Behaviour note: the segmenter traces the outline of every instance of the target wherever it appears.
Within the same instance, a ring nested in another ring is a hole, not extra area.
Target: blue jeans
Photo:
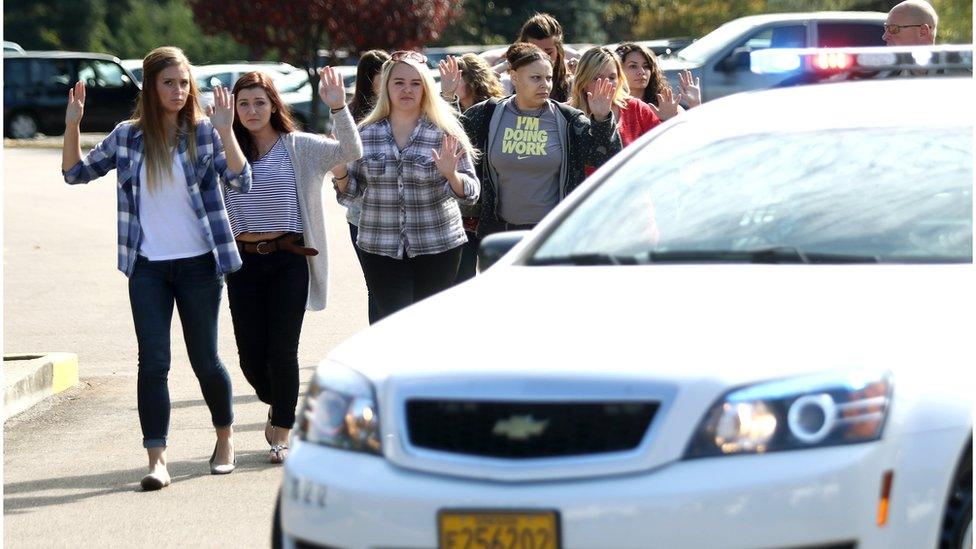
[[[170,366],[170,331],[174,302],[178,309],[189,359],[200,386],[215,427],[229,427],[233,422],[231,381],[217,354],[217,323],[223,280],[219,274],[213,254],[209,252],[200,256],[175,260],[155,261],[139,256],[128,284],[130,301],[138,344],[137,402],[144,448],[165,447],[170,417],[170,400],[168,388],[168,374]]]

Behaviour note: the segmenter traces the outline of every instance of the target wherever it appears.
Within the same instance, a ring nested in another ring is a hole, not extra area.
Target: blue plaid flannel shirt
[[[189,194],[202,231],[213,248],[219,273],[226,274],[238,270],[242,263],[226,211],[219,179],[240,192],[248,192],[251,185],[251,167],[247,163],[240,174],[234,174],[228,167],[222,143],[211,123],[205,119],[196,125],[196,166],[191,165],[186,136],[181,136],[177,149],[186,177]],[[140,184],[139,178],[144,155],[143,132],[130,121],[119,123],[110,135],[89,152],[86,156],[68,171],[63,173],[65,181],[70,184],[86,183],[104,175],[113,169],[117,169],[118,227],[118,267],[128,278],[133,274],[142,234],[138,211]]]

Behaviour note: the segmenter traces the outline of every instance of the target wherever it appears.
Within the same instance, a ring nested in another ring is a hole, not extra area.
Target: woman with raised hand
[[[480,190],[471,159],[475,152],[450,106],[438,96],[423,55],[412,51],[397,51],[383,67],[380,95],[375,108],[359,125],[364,151],[362,159],[334,170],[335,185],[340,203],[347,204],[361,195],[362,205],[357,243],[362,253],[364,270],[370,291],[374,296],[382,318],[450,286],[455,279],[462,245],[467,242],[457,202],[475,203]]]
[[[610,81],[616,88],[611,107],[621,138],[622,146],[625,147],[661,122],[649,105],[629,95],[628,84],[619,60],[615,54],[606,47],[595,47],[586,51],[580,60],[573,86],[570,105],[581,110],[589,116],[592,112],[588,98],[594,94],[600,81]],[[587,166],[586,170],[588,175],[595,171],[595,167]]]
[[[132,119],[121,123],[83,159],[80,147],[80,122],[84,113],[86,94],[82,81],[69,91],[62,163],[65,181],[70,184],[87,183],[116,168],[118,181],[118,267],[128,278],[128,289],[138,346],[137,403],[144,444],[149,457],[149,473],[140,481],[143,490],[156,490],[171,484],[165,455],[171,408],[167,381],[170,364],[170,328],[174,304],[179,312],[189,359],[210,412],[217,438],[210,460],[211,474],[228,474],[235,468],[231,379],[217,355],[217,323],[223,276],[240,268],[241,262],[221,195],[222,184],[246,193],[251,186],[251,169],[233,133],[234,97],[226,88],[216,87],[208,121],[200,110],[197,91],[187,58],[179,48],[160,46],[143,59],[144,81]]]
[[[477,166],[483,189],[478,234],[482,237],[498,231],[531,229],[564,198],[585,179],[585,166],[599,166],[622,148],[611,111],[615,88],[609,81],[598,79],[593,92],[588,92],[589,116],[577,109],[553,100],[550,96],[553,86],[553,60],[537,46],[526,43],[516,43],[509,48],[506,54],[516,91],[515,95],[502,99],[490,99],[472,106],[464,114],[462,120],[475,146],[484,152]]]
[[[679,104],[681,96],[673,92],[657,61],[655,54],[647,48],[639,44],[628,42],[619,45],[615,51],[622,65],[631,95],[649,105],[660,120],[665,121],[678,114],[682,110]]]
[[[389,53],[382,50],[369,50],[361,55],[358,63],[354,95],[349,107],[354,121],[358,124],[370,113],[375,106],[376,100],[379,95],[381,80],[381,73],[383,65],[390,57]],[[361,268],[363,269],[362,255],[356,243],[358,235],[358,225],[361,212],[361,198],[349,203],[346,214],[352,244]],[[367,310],[369,323],[374,323],[378,318],[378,311],[375,299],[367,286]]]
[[[442,97],[449,102],[456,103],[462,112],[477,103],[493,98],[502,98],[505,94],[497,75],[486,61],[476,54],[468,53],[458,59],[448,56],[448,62],[442,61],[441,72]],[[481,240],[477,235],[477,228],[480,211],[480,204],[468,205],[461,204],[460,208],[468,242],[463,246],[456,282],[460,283],[475,276],[477,265],[477,255]]]
[[[290,429],[294,425],[299,387],[298,345],[305,311],[324,310],[327,301],[328,261],[322,194],[323,179],[333,166],[360,158],[363,148],[349,111],[345,105],[345,92],[341,76],[331,66],[320,70],[319,98],[331,109],[338,140],[298,131],[270,76],[257,71],[244,74],[235,82],[236,114],[233,131],[252,167],[252,187],[246,195],[229,188],[225,195],[232,229],[244,262],[241,269],[227,276],[229,302],[242,372],[260,400],[270,406],[264,435],[271,448],[268,461],[281,464],[287,454]]]

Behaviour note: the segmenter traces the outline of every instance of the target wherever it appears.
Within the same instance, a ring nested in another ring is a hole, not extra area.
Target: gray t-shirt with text
[[[558,131],[555,107],[548,103],[542,110],[526,113],[540,116],[525,116],[518,113],[510,102],[503,112],[500,125],[492,142],[489,160],[497,174],[498,194],[498,215],[506,221],[515,224],[530,224],[539,222],[559,201],[559,173],[562,162],[562,145]]]

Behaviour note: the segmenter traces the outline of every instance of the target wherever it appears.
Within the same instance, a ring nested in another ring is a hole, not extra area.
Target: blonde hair
[[[586,51],[579,60],[569,102],[570,105],[581,110],[589,116],[591,112],[587,100],[587,86],[596,79],[601,70],[607,63],[611,64],[616,72],[617,78],[616,88],[613,99],[613,104],[621,108],[626,108],[626,100],[629,96],[629,87],[620,61],[616,55],[607,48],[603,47],[594,47]]]
[[[165,46],[150,51],[143,60],[143,84],[132,119],[133,123],[143,131],[143,138],[147,177],[147,188],[151,194],[155,191],[165,175],[171,174],[172,164],[172,148],[176,146],[180,135],[186,135],[190,159],[195,165],[196,157],[196,125],[203,115],[199,103],[197,86],[191,74],[189,78],[189,89],[187,101],[177,115],[176,141],[172,141],[166,127],[165,116],[156,86],[157,78],[162,71],[173,66],[181,66],[190,71],[190,63],[181,49],[175,47]]]
[[[435,91],[435,85],[432,77],[426,68],[416,63],[405,60],[391,61],[384,62],[381,77],[381,88],[374,108],[359,124],[359,128],[379,122],[389,117],[391,110],[391,100],[389,95],[388,86],[391,72],[397,64],[405,64],[415,69],[420,76],[423,92],[421,103],[421,112],[443,132],[458,139],[464,150],[474,162],[477,158],[478,152],[474,147],[459,121],[452,107],[440,97],[439,93]]]

